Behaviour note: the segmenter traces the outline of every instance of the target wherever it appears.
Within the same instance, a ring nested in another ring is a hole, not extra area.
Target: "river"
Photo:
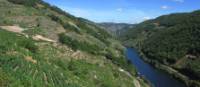
[[[168,74],[162,71],[155,68],[149,64],[143,61],[135,50],[131,48],[127,48],[126,57],[127,55],[127,57],[132,63],[136,68],[140,76],[146,77],[144,78],[147,79],[153,86],[154,87],[187,87],[183,84],[185,83],[182,83],[179,81],[173,78]]]

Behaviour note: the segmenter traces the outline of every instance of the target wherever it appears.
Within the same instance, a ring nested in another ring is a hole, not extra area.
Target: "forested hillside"
[[[161,16],[155,19],[149,20],[139,24],[134,28],[129,30],[125,33],[123,35],[121,38],[125,45],[130,46],[131,46],[138,49],[140,53],[145,55],[147,58],[149,60],[155,64],[163,64],[171,67],[176,70],[180,73],[187,76],[190,79],[185,81],[190,87],[199,87],[200,85],[200,11],[193,11],[195,12],[187,13],[179,13]]]
[[[136,77],[136,72],[133,66],[129,64],[125,58],[124,53],[124,47],[117,41],[111,37],[111,35],[104,30],[99,27],[94,23],[88,20],[82,18],[78,18],[74,16],[69,14],[58,8],[40,0],[0,0],[0,59],[0,87],[134,87],[138,86],[138,84],[142,87],[148,87],[145,82],[141,79]]]

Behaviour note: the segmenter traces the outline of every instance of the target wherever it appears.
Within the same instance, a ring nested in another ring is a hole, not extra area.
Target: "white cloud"
[[[148,16],[146,16],[142,18],[145,20],[148,20],[152,18]]]
[[[162,5],[164,6],[161,6],[161,9],[167,10],[165,9],[170,9],[170,7],[166,5]]]

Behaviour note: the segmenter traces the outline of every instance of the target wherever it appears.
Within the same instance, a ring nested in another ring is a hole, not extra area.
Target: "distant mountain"
[[[117,36],[124,32],[124,31],[128,31],[125,29],[129,29],[134,27],[134,24],[120,23],[115,23],[109,22],[111,23],[107,22],[104,22],[106,23],[99,23],[98,25],[112,34]]]
[[[170,73],[174,72],[175,73],[175,77],[179,77],[188,84],[188,87],[200,87],[200,11],[199,10],[189,13],[179,13],[161,16],[155,19],[149,20],[139,24],[134,27],[135,28],[130,29],[123,34],[120,39],[124,42],[125,45],[130,46],[131,46],[138,49],[138,50],[142,55],[147,57],[146,59],[150,62],[159,67],[161,67],[160,64],[168,66],[178,71],[178,73],[170,70],[169,71]],[[179,73],[180,73],[188,77],[188,80],[187,78],[183,78]],[[166,67],[164,69],[168,71]]]

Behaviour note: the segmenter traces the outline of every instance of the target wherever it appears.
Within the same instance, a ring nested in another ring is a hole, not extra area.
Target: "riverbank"
[[[131,78],[133,78],[133,82],[135,86],[136,87],[151,87],[150,83],[145,79],[140,77],[137,75],[134,76],[129,72],[121,68],[120,67],[119,71],[124,73]],[[132,77],[137,77],[135,78]]]
[[[169,74],[174,78],[184,83],[186,86],[191,87],[192,87],[192,82],[187,76],[182,74],[178,71],[177,70],[172,68],[172,67],[162,64],[155,60],[152,60],[148,59],[148,58],[142,51],[138,51],[137,49],[137,51],[142,59],[146,62],[150,64],[154,67],[165,72]]]
[[[143,60],[142,59],[136,50],[131,48],[127,48],[126,55],[129,61],[135,66],[138,73],[137,74],[138,78],[144,79],[145,77],[146,82],[151,84],[152,87],[187,87],[184,84],[177,80],[171,77],[171,75],[164,72],[155,68],[151,65],[147,63]]]

